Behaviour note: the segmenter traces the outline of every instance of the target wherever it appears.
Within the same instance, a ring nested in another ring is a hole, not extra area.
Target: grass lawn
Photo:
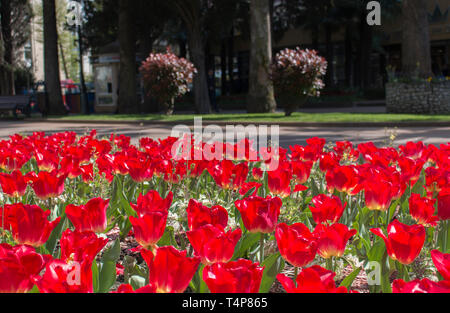
[[[169,116],[157,114],[138,114],[128,115],[98,114],[90,115],[50,116],[51,119],[57,119],[71,121],[81,120],[94,121],[154,121],[177,122],[192,122],[194,118],[200,116],[206,121],[241,122],[274,122],[278,123],[289,122],[309,123],[313,122],[320,123],[334,123],[338,122],[342,123],[373,122],[428,122],[433,121],[450,122],[450,115],[428,115],[365,113],[295,113],[289,117],[285,117],[283,113],[249,114],[221,114],[199,115],[190,114]]]

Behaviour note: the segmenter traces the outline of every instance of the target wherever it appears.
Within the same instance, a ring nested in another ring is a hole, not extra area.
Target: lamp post
[[[84,114],[90,114],[88,105],[86,88],[84,74],[83,54],[82,31],[82,14],[84,11],[84,0],[80,0],[80,11],[81,15],[80,22],[77,26],[78,37],[79,59],[80,74],[81,96],[80,98],[81,102],[81,113]]]

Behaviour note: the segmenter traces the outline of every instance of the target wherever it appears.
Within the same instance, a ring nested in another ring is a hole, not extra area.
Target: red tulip
[[[54,228],[59,224],[61,218],[59,217],[55,220],[51,222],[47,221],[51,211],[43,211],[39,206],[33,205],[26,205],[19,203],[17,204],[9,205],[5,205],[5,210],[7,213],[8,219],[7,224],[11,228],[14,240],[19,244],[28,245],[35,247],[39,247],[45,244]]]
[[[0,173],[0,183],[2,191],[9,196],[14,198],[21,197],[25,194],[27,186],[27,182],[26,182],[25,178],[19,170],[15,170],[10,174]]]
[[[71,155],[66,155],[62,158],[61,163],[61,167],[59,172],[61,173],[65,173],[66,174],[68,178],[73,179],[81,175],[80,163],[79,159],[74,157]]]
[[[56,259],[51,261],[47,264],[45,272],[41,279],[35,279],[35,281],[40,293],[93,293],[93,287],[91,263],[86,261],[81,262],[69,260],[58,260]]]
[[[348,141],[338,141],[333,149],[337,154],[340,158],[354,162],[358,159],[359,155],[359,151],[354,149],[352,143]]]
[[[65,210],[68,218],[72,223],[77,230],[82,232],[85,231],[91,231],[95,232],[100,233],[106,230],[107,226],[107,218],[106,213],[109,203],[109,199],[105,200],[100,198],[95,198],[88,201],[85,205],[77,206],[71,204],[67,205],[66,210]]]
[[[417,223],[426,226],[436,226],[436,221],[438,220],[438,216],[434,216],[436,210],[435,207],[436,199],[431,199],[424,197],[422,197],[418,194],[411,194],[411,196],[409,199],[409,209],[411,216],[415,219]]]
[[[242,200],[235,201],[235,206],[240,212],[244,225],[249,232],[254,233],[270,233],[274,231],[277,224],[280,213],[280,209],[282,205],[281,199],[277,197],[273,198],[268,196],[266,199],[256,196],[252,196]]]
[[[19,170],[29,161],[30,157],[30,153],[24,149],[18,146],[14,147],[14,148],[10,147],[6,147],[0,150],[0,168],[1,168],[9,172],[16,171],[14,170]]]
[[[273,171],[268,171],[268,187],[270,191],[273,195],[277,195],[283,198],[289,197],[291,193],[291,189],[290,185],[292,177],[292,171],[291,173],[290,163],[286,162],[280,162],[280,163],[277,169]]]
[[[226,228],[228,223],[228,213],[226,209],[218,205],[210,208],[204,205],[197,200],[191,199],[188,204],[187,211],[188,225],[190,230],[194,230],[204,225],[209,224],[216,226],[221,226],[222,228]]]
[[[438,216],[440,220],[450,220],[450,187],[446,187],[439,192],[438,197]]]
[[[232,161],[228,160],[219,161],[208,170],[211,175],[215,181],[217,185],[224,189],[229,189],[236,190],[246,181],[248,174],[249,170],[248,165],[246,162],[235,165]]]
[[[413,281],[406,282],[401,279],[395,280],[392,285],[393,293],[450,293],[450,282],[446,281],[438,282],[434,282],[426,278],[421,280],[417,279]]]
[[[299,185],[295,185],[294,188],[293,192],[295,193],[304,191],[308,190],[308,187],[304,186],[305,185],[297,184]]]
[[[0,293],[26,293],[32,289],[34,284],[34,280],[44,268],[46,263],[51,259],[51,256],[41,255],[35,252],[35,249],[29,246],[20,245],[13,247],[7,244],[0,244]]]
[[[437,269],[444,279],[445,280],[450,281],[450,254],[445,254],[443,253],[438,250],[432,250],[431,252],[431,256],[434,264]]]
[[[279,163],[282,162],[287,161],[287,149],[284,149],[280,147],[273,147],[269,146],[271,147],[261,147],[260,150],[260,154],[261,158],[264,162],[262,165],[264,170],[267,171],[271,171],[275,170],[279,167]]]
[[[264,267],[260,267],[258,263],[253,263],[249,260],[243,259],[238,259],[240,260],[226,263],[218,263],[205,267],[203,271],[203,279],[212,293],[258,293],[260,288]]]
[[[154,172],[154,169],[151,164],[151,160],[144,157],[132,157],[126,161],[126,164],[129,170],[129,174],[133,181],[140,183],[150,180],[153,176]]]
[[[98,168],[100,176],[105,178],[108,182],[112,183],[114,177],[113,173],[114,167],[113,155],[112,157],[110,154],[100,154],[96,160],[96,164]]]
[[[293,280],[283,274],[278,274],[277,278],[284,288],[288,293],[347,293],[347,287],[336,287],[335,280],[334,282],[335,273],[316,265],[303,269],[296,278],[297,287]]]
[[[328,152],[330,153],[325,153],[320,156],[320,162],[319,167],[322,172],[326,172],[330,171],[334,168],[340,166],[340,161],[341,157],[339,156],[334,152]]]
[[[253,188],[255,188],[254,193],[253,191],[252,196],[256,196],[258,192],[259,188],[263,186],[261,183],[253,182],[249,182],[247,183],[243,183],[241,189],[240,187],[239,194],[243,196],[244,196]]]
[[[401,145],[400,144],[399,149],[404,157],[408,157],[415,160],[420,159],[422,159],[425,153],[426,155],[427,151],[427,147],[423,144],[424,143],[420,141],[416,143],[412,142],[407,142],[406,145]]]
[[[208,224],[194,230],[186,232],[186,234],[194,250],[196,256],[200,257],[203,264],[207,264],[207,265],[220,262],[226,262],[230,261],[234,253],[235,247],[241,237],[242,233],[241,229],[225,232],[220,226],[215,227],[215,226]]]
[[[136,290],[133,290],[133,288],[131,285],[127,284],[123,284],[119,286],[116,292],[110,292],[113,293],[120,293],[124,294],[133,293],[142,293],[147,294],[156,293],[156,289],[154,286],[150,285],[145,286],[140,288]]]
[[[116,276],[123,276],[125,271],[125,267],[121,264],[120,263],[116,263]]]
[[[186,177],[187,177],[187,169],[186,165],[184,161],[178,162],[171,160],[165,160],[159,163],[164,164],[164,166],[162,172],[163,177],[166,182],[169,182],[173,184],[176,184],[180,182]]]
[[[201,160],[189,160],[187,161],[188,165],[189,170],[190,168],[189,175],[192,178],[197,178],[199,177],[208,169],[209,161]]]
[[[313,166],[313,162],[309,161],[309,162],[296,161],[292,161],[291,163],[292,167],[292,173],[295,178],[295,182],[298,184],[303,184],[307,182],[310,176],[312,167]]]
[[[352,195],[354,195],[358,193],[362,187],[360,185],[358,172],[355,166],[340,166],[334,168],[326,173],[326,179],[328,191],[331,193],[336,189],[340,192],[343,192]]]
[[[52,171],[58,169],[59,161],[58,153],[56,151],[44,150],[47,148],[48,150],[48,147],[44,148],[42,148],[34,152],[36,162],[40,171]]]
[[[149,268],[149,281],[151,285],[155,287],[157,293],[182,293],[185,291],[197,270],[200,263],[200,258],[196,257],[190,258],[186,256],[187,252],[185,251],[180,251],[171,246],[156,248],[155,256],[150,250],[141,249],[141,253]]]
[[[42,200],[46,200],[50,198],[59,197],[64,191],[64,183],[67,175],[59,175],[56,171],[48,172],[42,171],[37,175],[34,173],[27,175],[28,179],[31,181],[31,185],[37,197]]]
[[[88,231],[86,232],[72,231],[68,228],[62,235],[60,240],[61,252],[61,260],[71,260],[80,262],[85,261],[92,264],[98,254],[105,246],[108,242],[108,239],[100,238],[93,232]]]
[[[129,160],[130,156],[124,151],[119,151],[112,155],[112,162],[113,170],[115,174],[119,174],[125,176],[129,174],[129,170],[127,162]]]
[[[130,216],[129,219],[133,227],[134,232],[136,240],[138,243],[147,249],[153,249],[153,248],[161,238],[163,236],[166,226],[167,222],[168,212],[151,212],[146,214],[141,217],[137,218]]]
[[[371,142],[366,143],[358,144],[358,149],[365,159],[371,163],[369,164],[375,165],[382,166],[386,167],[397,160],[399,156],[397,151],[395,149],[390,147],[386,148],[378,148]]]
[[[253,168],[252,171],[253,178],[256,180],[261,180],[264,174],[265,173],[261,170],[263,169],[257,168]]]
[[[173,193],[169,192],[166,198],[162,198],[156,190],[151,190],[145,195],[139,195],[137,201],[137,205],[131,203],[132,208],[137,212],[138,216],[143,216],[149,213],[156,212],[161,212],[166,213],[168,212],[173,200]]]
[[[388,225],[388,237],[386,237],[380,228],[375,229],[371,229],[371,232],[382,238],[385,242],[388,255],[394,260],[396,260],[403,264],[408,265],[414,261],[420,253],[425,242],[426,232],[424,226],[420,225],[415,225],[409,226],[401,223],[396,220]]]
[[[310,206],[309,208],[312,213],[312,216],[315,222],[318,224],[326,222],[335,223],[339,221],[343,214],[346,203],[343,206],[339,197],[335,196],[328,196],[321,194],[319,194],[311,200],[314,206]]]
[[[318,252],[323,258],[338,257],[343,257],[347,243],[349,239],[357,233],[355,229],[349,230],[347,226],[342,224],[334,224],[330,226],[326,226],[322,224],[319,224],[314,231],[314,235],[317,236],[317,244]]]
[[[297,145],[293,147],[291,146],[290,148],[292,152],[292,160],[312,161],[314,162],[318,160],[323,151],[323,149],[326,143],[325,139],[315,137],[316,138],[307,139],[307,146],[303,147]]]
[[[450,171],[446,171],[440,168],[438,169],[434,167],[429,167],[425,169],[425,179],[426,183],[425,183],[427,191],[431,193],[435,193],[433,192],[439,193],[446,185],[450,184]]]
[[[276,226],[275,236],[279,250],[283,258],[294,266],[297,267],[304,267],[313,261],[316,255],[317,249],[317,245],[316,238],[304,224],[299,223],[289,226],[283,223]]]
[[[414,186],[420,177],[421,172],[426,161],[422,160],[414,160],[410,158],[406,157],[405,157],[398,159],[398,164],[401,169],[401,171],[402,179],[410,183],[411,187]]]
[[[365,201],[366,205],[370,210],[387,211],[395,195],[395,190],[391,182],[385,180],[381,180],[379,176],[376,176],[365,181],[364,185],[365,195]]]
[[[80,166],[81,176],[82,174],[82,179],[84,183],[88,183],[92,181],[94,176],[93,169],[93,164],[88,164],[86,165]]]

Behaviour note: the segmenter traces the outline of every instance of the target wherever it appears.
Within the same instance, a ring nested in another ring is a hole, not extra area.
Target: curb
[[[332,127],[355,128],[384,127],[450,127],[450,121],[439,121],[395,122],[313,122],[289,122],[255,121],[251,122],[241,121],[237,122],[225,121],[203,120],[201,125],[217,125],[221,126],[230,125],[269,125],[267,126],[278,125],[281,127]],[[151,125],[168,126],[173,126],[183,124],[191,126],[194,125],[193,121],[179,120],[181,121],[137,120],[129,121],[119,120],[115,121],[105,120],[82,120],[76,119],[72,120],[50,119],[25,119],[22,121],[33,123],[49,123],[62,124],[66,123],[77,124],[90,124],[113,125],[130,125],[147,126]]]

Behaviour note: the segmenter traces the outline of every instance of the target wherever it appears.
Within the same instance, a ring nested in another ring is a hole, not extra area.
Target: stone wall
[[[401,113],[424,114],[450,114],[450,81],[443,81],[441,82],[423,82],[401,83],[398,82],[386,84],[386,105],[388,113]]]

